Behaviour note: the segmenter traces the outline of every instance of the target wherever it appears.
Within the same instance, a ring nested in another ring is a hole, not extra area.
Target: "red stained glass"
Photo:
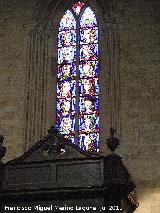
[[[72,7],[73,11],[77,14],[75,15],[79,15],[81,10],[84,5],[84,3],[83,3],[79,1],[80,2],[76,2]]]

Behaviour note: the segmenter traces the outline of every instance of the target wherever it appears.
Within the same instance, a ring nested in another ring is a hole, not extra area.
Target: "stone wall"
[[[159,18],[160,1],[115,1],[115,6],[114,11],[117,16],[119,21],[120,43],[120,65],[121,87],[121,120],[121,147],[119,151],[123,157],[124,162],[133,178],[137,186],[138,200],[140,205],[136,212],[160,212],[160,166],[159,162],[160,158],[160,146],[159,142],[160,138],[160,112],[159,108],[160,104],[160,95],[159,97],[160,85],[159,65],[160,59],[160,25]]]
[[[136,211],[138,213],[160,213],[160,166],[159,162],[160,158],[160,146],[159,141],[160,133],[160,100],[159,96],[160,86],[159,64],[160,58],[160,0],[147,1],[139,0],[134,1],[122,0],[119,1],[115,0],[106,2],[101,0],[96,5],[103,6],[105,16],[100,20],[109,20],[110,24],[108,30],[112,26],[117,29],[112,38],[117,39],[110,48],[110,53],[116,57],[115,61],[106,59],[109,61],[116,63],[116,68],[110,67],[115,71],[121,75],[117,77],[117,82],[112,81],[112,84],[118,84],[118,98],[115,103],[119,102],[117,109],[119,110],[118,127],[118,135],[120,139],[121,145],[117,153],[123,156],[123,161],[137,186],[138,201],[140,205]],[[49,29],[49,25],[44,29],[47,13],[49,18],[52,13],[52,9],[56,8],[58,12],[58,1],[24,0],[0,0],[2,17],[0,21],[0,36],[1,40],[0,45],[0,72],[1,76],[0,81],[0,134],[5,135],[5,144],[7,151],[5,161],[18,157],[38,139],[44,135],[55,119],[55,91],[53,86],[55,82],[56,56],[56,34],[58,17],[53,20],[53,29]],[[44,87],[43,82],[36,84],[32,88],[32,83],[28,78],[30,70],[34,78],[38,80],[37,71],[43,69],[45,74],[46,86]],[[44,69],[44,64],[36,66],[43,57],[42,52],[49,55]],[[107,70],[107,66],[104,62],[105,58],[105,54],[102,55],[102,66],[103,72]],[[40,126],[39,118],[43,120],[43,133],[37,133]],[[107,86],[107,82],[103,82],[103,87],[107,92],[110,88]],[[102,137],[104,142],[107,134],[103,127]],[[31,44],[28,42],[37,37],[41,39]],[[40,48],[47,40],[48,50],[46,53],[47,47]],[[104,35],[101,36],[101,44],[105,44]],[[39,100],[34,97],[40,96],[46,98]],[[39,104],[44,108],[37,112]],[[34,133],[28,135],[32,128],[34,128]],[[33,141],[28,145],[27,140],[31,140],[33,136]],[[108,26],[108,23],[103,23],[101,27]],[[38,52],[37,58],[33,58],[36,52]],[[103,104],[103,108],[106,113],[108,112]],[[33,120],[27,120],[29,115]],[[56,14],[60,17],[62,6],[61,11]],[[101,53],[106,52],[103,48]],[[50,41],[53,35],[53,42]],[[41,93],[36,92],[40,89]],[[110,107],[114,106],[114,102]],[[104,152],[105,148],[101,150]]]

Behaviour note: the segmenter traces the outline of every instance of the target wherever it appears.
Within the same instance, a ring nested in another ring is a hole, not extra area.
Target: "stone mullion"
[[[80,33],[79,30],[80,26],[79,19],[77,19],[76,22],[76,104],[75,119],[75,137],[76,145],[79,146],[79,102],[80,104],[79,97],[79,68],[80,58],[79,60],[80,56],[80,44],[79,37]]]

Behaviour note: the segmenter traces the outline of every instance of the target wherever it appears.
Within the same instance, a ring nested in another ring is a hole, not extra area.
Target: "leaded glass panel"
[[[98,27],[95,13],[89,7],[85,8],[85,4],[79,1],[72,5],[71,11],[66,11],[60,22],[58,38],[58,50],[57,91],[57,126],[62,134],[69,139],[74,144],[76,140],[80,148],[85,151],[95,152],[99,151],[99,72],[98,49]],[[77,88],[77,84],[79,84],[79,88]],[[78,118],[76,114],[78,111]],[[79,26],[79,29],[75,27]]]
[[[80,22],[80,59],[79,72],[80,76],[79,83],[80,105],[79,124],[79,134],[80,148],[85,151],[99,151],[99,77],[98,54],[98,32],[97,21],[94,13],[88,6],[84,11],[81,17]]]
[[[66,30],[76,29],[76,22],[74,17],[71,11],[67,10],[64,15],[60,22],[59,32],[65,29]]]
[[[77,45],[76,44],[76,32],[75,30],[71,30],[67,31],[69,30],[65,31],[66,30],[59,32],[58,39],[58,47],[67,46]]]
[[[79,1],[80,2],[76,2],[72,7],[73,11],[77,14],[75,15],[79,15],[81,10],[84,5],[84,3],[83,3]]]
[[[97,27],[97,22],[96,17],[93,11],[88,7],[84,10],[84,11],[81,18],[80,22],[81,28],[90,27]]]
[[[93,77],[98,77],[99,73],[99,70],[98,61],[81,61],[80,63],[79,70],[80,74],[80,78],[85,78],[90,77],[95,78]]]
[[[75,79],[76,75],[76,67],[75,63],[73,63],[67,64],[63,63],[59,65],[58,66],[57,76],[59,80],[70,79]]]
[[[81,45],[80,48],[80,60],[98,60],[98,45],[96,44],[89,44],[87,45]]]
[[[80,40],[81,44],[96,43],[98,43],[98,28],[96,27],[93,28],[93,27],[88,28],[90,27],[86,28],[82,28],[80,31]]]

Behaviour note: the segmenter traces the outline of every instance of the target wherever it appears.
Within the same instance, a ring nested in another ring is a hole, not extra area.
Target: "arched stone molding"
[[[25,106],[26,116],[25,139],[26,145],[26,149],[28,149],[36,140],[40,138],[45,134],[46,118],[46,107],[47,95],[48,79],[47,81],[48,73],[48,36],[43,30],[37,31],[39,30],[33,30],[28,36],[28,43],[27,50],[28,48],[27,56],[28,60],[27,64],[26,87],[26,102]]]
[[[64,14],[64,11],[72,5],[74,1],[72,0],[65,2],[61,0],[47,1],[45,9],[44,4],[40,5],[38,20],[39,25],[34,31],[30,33],[28,41],[28,60],[26,82],[26,124],[25,133],[26,149],[33,145],[33,143],[44,135],[49,127],[49,126],[54,124],[56,117],[56,80],[57,58],[57,39],[59,22]],[[120,136],[119,105],[120,96],[119,65],[119,41],[117,21],[111,16],[112,12],[112,1],[105,1],[93,0],[95,1],[88,0],[82,1],[90,6],[95,13],[99,24],[99,32],[100,76],[100,142],[101,140],[100,151],[103,153],[107,153],[107,149],[105,143],[107,135],[108,136],[110,127],[113,126],[116,130],[118,137]]]

